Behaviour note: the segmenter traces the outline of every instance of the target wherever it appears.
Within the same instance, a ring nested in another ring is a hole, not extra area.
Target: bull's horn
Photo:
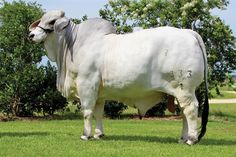
[[[61,11],[61,17],[64,17],[65,16],[65,12],[63,11]]]

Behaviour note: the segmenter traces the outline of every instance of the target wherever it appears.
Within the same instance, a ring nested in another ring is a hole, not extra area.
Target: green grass
[[[215,157],[217,156],[232,157],[236,155],[236,128],[235,123],[229,122],[210,122],[209,125],[206,137],[198,144],[192,147],[177,143],[177,141],[181,127],[181,121],[149,120],[142,121],[138,120],[105,120],[106,132],[107,136],[101,141],[94,140],[90,141],[82,141],[79,139],[82,128],[82,120],[54,120],[50,121],[19,121],[3,123],[0,123],[1,130],[0,133],[0,156],[17,156],[21,157],[30,156],[58,156],[81,156],[85,157],[100,156],[104,157],[121,156],[146,156],[179,156],[183,157],[188,156],[201,156]]]
[[[67,115],[64,117],[72,120],[45,120],[0,122],[0,156],[9,157],[24,157],[28,156],[47,157],[71,157],[75,156],[88,157],[144,157],[154,156],[169,157],[177,156],[182,157],[201,157],[205,156],[210,157],[222,156],[227,157],[232,157],[236,156],[236,122],[233,120],[225,120],[224,117],[236,115],[236,104],[230,106],[228,105],[214,105],[209,106],[211,107],[211,115],[207,133],[203,140],[198,144],[192,147],[177,143],[181,130],[182,124],[181,120],[143,120],[133,119],[113,120],[105,119],[104,121],[106,137],[102,140],[81,141],[80,136],[82,132],[83,122],[79,117]],[[225,114],[217,118],[216,119],[215,111],[220,111]],[[130,110],[134,112],[136,110]]]
[[[217,95],[215,90],[211,90],[211,93],[213,97],[213,99],[232,99],[236,98],[236,92],[232,91],[233,92],[235,93],[230,93],[226,91],[220,91],[221,94],[219,95]]]
[[[227,85],[224,85],[220,87],[220,90],[225,91],[233,91],[233,88]]]
[[[212,96],[213,96],[213,99],[232,99],[236,98],[236,92],[231,89],[231,88],[224,86],[222,87],[220,87],[220,93],[221,93],[220,95],[216,94],[216,90],[214,89],[213,89],[210,91]],[[229,91],[231,92],[233,93],[229,93]]]
[[[210,104],[210,119],[227,121],[236,122],[236,104]]]

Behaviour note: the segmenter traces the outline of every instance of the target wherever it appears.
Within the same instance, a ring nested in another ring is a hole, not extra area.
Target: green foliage
[[[46,112],[48,114],[50,115],[53,115],[55,111],[60,110],[64,110],[67,104],[67,102],[66,98],[62,97],[61,93],[56,89],[56,76],[57,78],[56,72],[56,68],[50,65],[49,61],[48,64],[48,65],[44,67],[44,72],[43,81],[40,88],[38,88],[39,92],[38,90],[39,93],[34,104],[31,105],[34,107],[32,111],[43,112],[44,116]]]
[[[0,30],[0,76],[1,80],[0,85],[0,111],[1,111],[8,115],[25,116],[33,115],[33,111],[39,111],[43,110],[44,113],[53,113],[56,109],[64,107],[65,100],[57,103],[54,102],[62,100],[62,96],[57,93],[53,93],[56,89],[55,84],[56,76],[56,71],[49,65],[46,67],[40,65],[41,59],[44,54],[44,50],[41,44],[34,44],[28,41],[27,37],[28,35],[28,27],[32,21],[34,21],[43,15],[43,12],[39,5],[35,3],[26,3],[22,1],[9,3],[3,0],[0,10],[0,23],[1,21]],[[63,104],[61,107],[55,106],[59,104]],[[45,105],[49,106],[46,112]]]
[[[30,3],[26,4],[25,2],[21,1],[17,2],[13,0],[12,4],[7,2],[3,1],[3,5],[0,9],[0,19],[1,23],[0,36],[0,47],[2,52],[4,52],[3,58],[6,58],[6,60],[11,60],[16,59],[15,65],[17,65],[17,69],[23,69],[23,64],[29,64],[41,62],[41,58],[44,53],[41,46],[36,44],[29,43],[27,38],[28,36],[28,27],[31,23],[33,21],[37,19],[41,16],[43,12],[40,7],[40,6],[35,3]],[[10,67],[13,68],[15,67]]]
[[[165,111],[167,108],[166,103],[160,103],[156,105],[150,109],[149,109],[145,115],[149,117],[150,115],[150,117],[157,116],[164,116],[165,115]]]
[[[122,112],[126,109],[127,109],[127,106],[125,104],[115,101],[106,101],[105,104],[104,108],[104,112],[106,116],[112,118],[112,119],[119,118]]]
[[[76,18],[75,18],[70,19],[76,24],[80,24],[82,21],[86,21],[88,18],[88,16],[86,15],[84,15],[81,20]]]

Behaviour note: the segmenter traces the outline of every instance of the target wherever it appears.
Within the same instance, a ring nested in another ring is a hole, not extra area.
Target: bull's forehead
[[[44,14],[41,19],[41,22],[45,22],[55,19],[57,19],[64,16],[64,12],[59,10],[52,10],[54,11],[50,11]]]

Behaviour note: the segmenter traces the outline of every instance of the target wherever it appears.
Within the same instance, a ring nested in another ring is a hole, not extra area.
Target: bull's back
[[[204,68],[204,64],[201,51],[197,41],[191,34],[186,31],[169,27],[160,27],[162,28],[150,29],[124,35],[112,35],[107,37],[109,45],[105,54],[104,63],[103,80],[104,86],[110,88],[119,88],[121,89],[136,86],[144,90],[159,89],[163,89],[172,79],[184,79],[190,76],[200,79],[200,81],[196,82],[196,86],[202,81]]]

